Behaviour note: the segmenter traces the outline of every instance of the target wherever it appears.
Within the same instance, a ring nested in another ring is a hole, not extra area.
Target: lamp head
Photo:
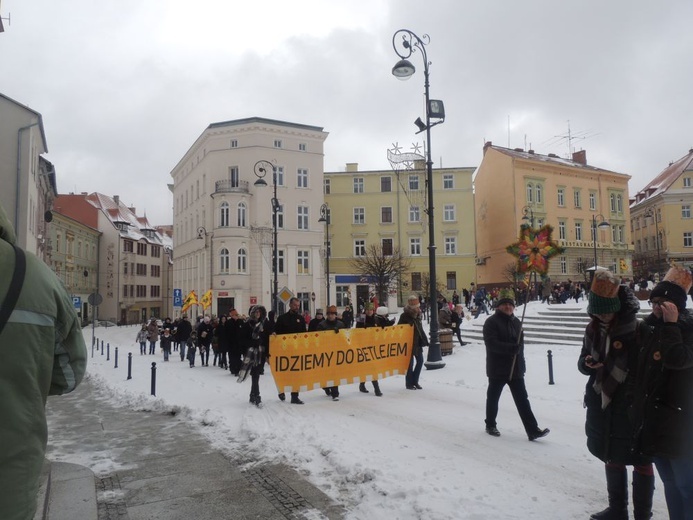
[[[445,119],[445,112],[444,105],[442,100],[429,100],[428,107],[428,111],[429,117],[434,118]]]
[[[408,79],[414,74],[416,69],[412,63],[405,59],[403,59],[396,63],[392,70],[392,74],[398,79],[403,81]]]
[[[426,130],[427,129],[427,125],[422,121],[420,117],[416,119],[415,124],[419,129],[419,132],[422,132]]]
[[[261,187],[265,187],[267,186],[267,182],[262,178],[260,178],[254,182],[254,186]]]

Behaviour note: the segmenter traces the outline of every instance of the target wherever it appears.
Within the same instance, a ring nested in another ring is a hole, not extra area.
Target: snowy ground
[[[295,467],[319,488],[348,508],[350,519],[584,519],[607,506],[602,463],[589,454],[585,446],[582,397],[586,379],[575,369],[579,349],[560,345],[526,347],[527,367],[526,382],[532,406],[541,427],[550,427],[549,437],[529,443],[507,388],[501,397],[498,427],[503,436],[495,439],[484,432],[486,379],[484,345],[478,341],[464,347],[456,346],[443,369],[421,372],[422,391],[405,390],[403,375],[382,380],[383,397],[360,393],[356,385],[340,388],[340,402],[333,402],[320,391],[303,392],[304,407],[280,402],[268,367],[260,382],[264,408],[258,409],[248,404],[250,381],[239,384],[227,371],[211,366],[190,368],[175,352],[166,364],[158,350],[155,356],[141,356],[134,340],[138,327],[96,329],[98,338],[111,344],[111,361],[96,351],[88,366],[89,377],[108,392],[115,403],[142,408],[181,409],[181,415],[198,424],[214,445],[232,455],[242,452],[259,461],[279,461]],[[658,479],[655,495],[655,518],[667,517],[662,485]],[[157,397],[150,396],[151,361],[157,362]],[[547,351],[552,349],[555,385],[548,385]],[[133,380],[127,380],[127,352],[133,352]],[[114,347],[119,346],[119,369],[113,368]],[[533,315],[543,305],[531,303],[526,315]],[[91,346],[91,328],[83,330],[87,344]]]

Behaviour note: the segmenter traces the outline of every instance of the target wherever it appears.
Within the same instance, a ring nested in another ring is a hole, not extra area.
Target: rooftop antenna
[[[507,125],[508,139],[507,148],[510,148],[510,115],[508,115],[507,118]]]
[[[574,150],[573,141],[578,140],[585,140],[600,135],[600,133],[596,133],[591,130],[581,131],[574,133],[571,131],[570,120],[567,120],[568,126],[567,134],[557,135],[543,142],[542,144],[548,144],[548,147],[559,144],[565,141],[568,148],[568,153],[567,158],[571,160]]]

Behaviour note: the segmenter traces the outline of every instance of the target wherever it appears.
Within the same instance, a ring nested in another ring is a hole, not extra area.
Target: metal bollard
[[[156,362],[152,362],[151,371],[151,395],[154,396],[156,395],[155,391],[156,387]]]
[[[94,355],[94,341],[92,341],[91,354],[92,359]],[[98,344],[98,340],[96,340],[97,345]]]
[[[549,382],[549,386],[555,384],[554,381],[553,371],[552,352],[553,351],[549,350],[547,354],[548,360]]]
[[[115,350],[115,363],[114,368],[118,368],[118,348],[116,345]]]
[[[104,353],[104,342],[105,341],[101,340],[101,355],[105,354]]]
[[[106,360],[109,361],[110,359],[110,343],[107,343],[107,345],[106,352],[107,352],[106,356]]]
[[[128,355],[128,373],[127,380],[133,379],[132,378],[132,354],[131,351]]]

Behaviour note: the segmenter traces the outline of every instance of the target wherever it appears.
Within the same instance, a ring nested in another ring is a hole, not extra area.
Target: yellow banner
[[[212,305],[212,290],[210,289],[204,293],[202,297],[199,301],[199,304],[203,306],[203,311]]]
[[[413,337],[413,327],[409,325],[399,325],[385,328],[351,329],[342,329],[337,332],[331,331],[310,332],[295,334],[274,335],[270,339],[270,367],[279,392],[305,391],[381,379],[394,375],[404,375],[409,367]]]
[[[182,312],[186,312],[188,308],[192,306],[198,304],[197,297],[197,296],[194,290],[192,290],[186,297],[183,303],[182,308]]]

